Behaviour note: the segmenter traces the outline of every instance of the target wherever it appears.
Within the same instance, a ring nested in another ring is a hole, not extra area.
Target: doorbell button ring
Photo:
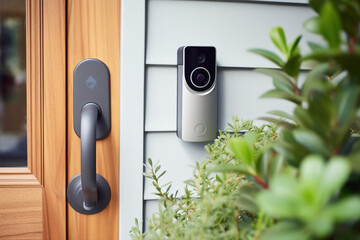
[[[199,123],[195,125],[194,129],[195,133],[197,136],[201,136],[205,134],[207,132],[207,128],[205,124],[201,123]]]

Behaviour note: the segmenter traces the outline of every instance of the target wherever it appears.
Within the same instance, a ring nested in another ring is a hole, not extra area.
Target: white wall
[[[174,190],[183,188],[183,181],[191,177],[195,163],[206,158],[207,154],[204,149],[205,143],[185,143],[176,137],[176,56],[178,47],[186,45],[211,45],[217,47],[218,69],[219,103],[219,128],[224,129],[234,113],[244,119],[256,119],[274,108],[291,111],[293,105],[279,100],[259,99],[260,95],[272,86],[270,78],[254,72],[253,69],[259,67],[274,68],[273,64],[247,51],[251,48],[263,48],[276,51],[268,36],[269,30],[275,26],[282,26],[285,30],[288,39],[293,40],[299,33],[303,34],[301,48],[304,52],[308,51],[306,44],[309,34],[304,31],[302,27],[303,21],[314,14],[306,4],[290,4],[289,2],[305,3],[303,0],[295,1],[278,0],[276,1],[233,1],[151,0],[147,2],[146,21],[145,92],[145,136],[144,140],[145,154],[144,160],[151,157],[155,161],[160,160],[163,169],[168,171],[162,182],[172,181]],[[152,194],[155,190],[150,181],[146,179],[144,183],[144,211],[147,218],[151,213],[157,210],[156,196]]]

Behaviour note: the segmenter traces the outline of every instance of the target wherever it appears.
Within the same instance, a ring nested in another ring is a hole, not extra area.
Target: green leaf
[[[261,191],[257,196],[257,203],[259,204],[260,208],[264,210],[264,212],[270,216],[277,218],[282,218],[293,217],[297,210],[296,207],[298,205],[300,198],[298,191],[298,186],[296,180],[291,176],[283,174],[275,177],[270,183],[270,191]]]
[[[313,42],[309,41],[308,43],[307,41],[308,45],[312,51],[313,52],[317,51],[318,50],[323,49],[323,45],[322,47],[320,44]]]
[[[233,138],[228,141],[228,146],[230,150],[235,156],[238,159],[244,162],[247,166],[252,167],[254,167],[254,150],[253,146],[249,145],[243,138]]]
[[[285,112],[277,110],[272,110],[274,111],[270,111],[266,113],[281,117],[282,118],[290,120],[294,122],[297,122],[298,121],[297,118]]]
[[[296,104],[301,104],[302,100],[303,100],[301,97],[291,93],[281,90],[277,89],[273,89],[266,92],[262,95],[259,97],[264,98],[274,98],[285,99],[290,101]]]
[[[317,129],[321,129],[322,131],[320,135],[323,135],[323,137],[327,137],[326,134],[331,126],[331,122],[333,118],[334,112],[334,110],[331,97],[329,93],[327,93],[325,89],[323,89],[325,93],[319,92],[315,94],[313,94],[310,98],[309,106],[309,110],[308,110],[315,124],[315,130]]]
[[[268,117],[261,117],[257,119],[265,121],[272,123],[273,123],[277,125],[286,128],[284,129],[288,129],[291,130],[296,128],[297,127],[293,124],[281,119],[279,119]]]
[[[291,93],[295,92],[294,91],[294,88],[289,88],[288,86],[281,82],[276,80],[277,79],[273,79],[273,81],[272,81],[275,88],[281,90]]]
[[[307,222],[308,228],[311,229],[311,230],[316,237],[322,239],[327,236],[332,232],[334,225],[333,218],[332,220],[327,211],[325,211],[315,217],[311,220]]]
[[[319,194],[321,197],[322,203],[325,204],[334,194],[337,191],[344,185],[349,176],[351,171],[351,167],[350,164],[346,158],[342,157],[334,157],[336,158],[332,158],[326,167],[323,173],[323,177],[321,183],[319,187]]]
[[[295,222],[283,221],[282,221],[265,230],[260,236],[259,240],[308,240],[310,236],[308,232],[299,224]]]
[[[275,27],[270,30],[270,37],[273,42],[277,47],[284,55],[286,58],[288,55],[288,51],[287,47],[286,38],[283,29],[280,27]]]
[[[298,129],[293,131],[293,135],[297,142],[299,143],[311,152],[311,153],[320,154],[324,156],[329,156],[329,151],[323,140],[315,133],[309,130],[302,129]]]
[[[299,48],[298,46],[302,37],[301,35],[297,37],[294,41],[294,42],[291,43],[289,47],[289,55],[288,53],[289,58],[293,58],[295,55],[299,55]]]
[[[356,220],[360,218],[360,197],[358,196],[351,196],[339,201],[339,202],[334,205],[330,207],[329,211],[330,211],[332,216],[338,221],[351,221]]]
[[[301,125],[301,126],[312,129],[314,128],[315,124],[313,120],[308,111],[307,111],[303,108],[299,106],[297,106],[294,111],[294,114],[295,116],[299,121]]]
[[[246,169],[243,166],[230,164],[222,164],[210,169],[209,172],[234,172],[239,174],[243,174],[249,176],[253,175]]]
[[[254,145],[257,139],[257,133],[253,132],[248,132],[244,135],[244,139],[246,143],[250,146],[252,147],[250,148],[254,148]]]
[[[339,121],[339,125],[341,126],[348,123],[353,120],[353,117],[355,117],[355,111],[357,106],[359,95],[359,89],[358,87],[354,87],[350,85],[341,90],[335,97],[334,101],[337,114]]]
[[[330,47],[334,49],[338,49],[340,45],[341,41],[341,35],[340,37],[341,29],[341,21],[340,17],[338,13],[331,2],[327,2],[323,7],[320,14],[320,31],[322,35],[327,41]]]
[[[257,69],[254,71],[259,72],[265,74],[272,77],[272,78],[278,82],[280,82],[286,86],[290,89],[292,89],[294,88],[294,84],[288,75],[281,71],[282,70],[268,69]]]
[[[322,179],[322,174],[325,166],[323,158],[317,155],[310,155],[304,159],[300,166],[300,173],[301,185],[303,189],[303,190],[310,191],[312,195],[313,198],[317,193],[321,179]]]
[[[162,177],[167,171],[165,169],[165,171],[161,173],[158,177],[158,179]]]
[[[321,10],[323,6],[328,0],[309,0],[309,3],[312,8],[317,12],[319,13]]]
[[[308,19],[304,22],[303,27],[308,31],[316,34],[320,34],[321,33],[320,24],[320,18],[318,17],[313,17]]]
[[[249,51],[257,54],[262,56],[276,64],[277,66],[282,67],[284,66],[284,61],[278,56],[274,53],[270,51],[262,49],[250,49]]]
[[[284,66],[283,69],[287,74],[295,78],[297,78],[298,74],[299,74],[301,62],[301,58],[300,55],[295,55],[297,56],[294,56],[287,61]]]

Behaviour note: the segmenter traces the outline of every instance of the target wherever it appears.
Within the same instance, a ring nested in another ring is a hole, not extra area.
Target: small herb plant
[[[290,114],[279,110],[268,112],[273,116],[261,118],[272,123],[257,127],[250,121],[242,122],[235,118],[233,123],[210,145],[206,147],[209,154],[209,158],[197,164],[193,178],[186,182],[184,197],[171,192],[171,185],[160,186],[160,179],[165,173],[158,164],[154,164],[148,160],[146,177],[152,179],[157,194],[162,200],[159,211],[148,220],[148,232],[141,233],[139,224],[133,227],[131,234],[132,239],[245,239],[275,240],[340,239],[360,239],[360,49],[360,0],[312,0],[308,3],[318,15],[304,22],[305,29],[322,37],[325,42],[321,43],[308,42],[310,53],[302,55],[299,48],[300,36],[288,44],[282,27],[275,27],[270,32],[270,38],[282,55],[263,49],[251,49],[250,51],[266,58],[274,63],[279,69],[258,69],[257,71],[272,77],[274,88],[261,96],[265,98],[280,98],[295,104],[294,112]],[[300,70],[304,64],[311,65],[311,70]],[[299,81],[299,74],[305,75],[305,81]]]

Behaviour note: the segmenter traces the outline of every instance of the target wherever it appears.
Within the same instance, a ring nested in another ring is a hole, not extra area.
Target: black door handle
[[[100,108],[94,103],[88,103],[82,108],[81,115],[81,183],[84,196],[84,207],[86,210],[90,210],[96,206],[98,201],[97,197],[98,193],[97,191],[96,176],[96,123],[101,114]]]
[[[111,193],[109,185],[104,177],[96,173],[96,140],[106,137],[110,130],[110,116],[109,93],[109,73],[105,64],[96,59],[86,59],[79,63],[74,71],[74,129],[81,140],[81,174],[76,175],[70,182],[67,188],[67,198],[72,208],[83,214],[94,214],[103,210],[107,205],[110,199]]]

